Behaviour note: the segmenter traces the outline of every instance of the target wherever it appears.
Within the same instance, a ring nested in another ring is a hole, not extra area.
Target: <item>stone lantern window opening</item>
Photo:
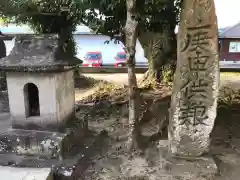
[[[26,118],[34,116],[40,116],[40,112],[39,95],[39,91],[37,86],[33,83],[29,83],[25,84],[23,89],[24,91],[24,96],[25,112]]]

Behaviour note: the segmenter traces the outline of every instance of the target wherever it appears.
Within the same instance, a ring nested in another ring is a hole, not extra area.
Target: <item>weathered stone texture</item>
[[[171,152],[176,155],[185,156],[200,156],[209,150],[209,137],[214,125],[216,114],[217,102],[219,87],[219,70],[218,47],[218,38],[217,21],[215,11],[214,0],[185,0],[183,3],[180,26],[178,34],[178,56],[177,67],[174,81],[174,85],[170,115],[169,136]]]
[[[69,71],[54,73],[41,73],[41,74],[30,72],[7,72],[7,79],[9,99],[9,103],[11,111],[11,116],[13,127],[16,128],[36,130],[57,130],[66,124],[66,121],[70,119],[74,116],[75,112],[75,106],[74,83],[73,70]],[[39,93],[40,112],[40,116],[34,116],[30,117],[26,116],[27,107],[26,94],[23,90],[25,84],[29,83],[29,82],[33,83],[37,86]]]
[[[59,133],[53,132],[40,131],[18,130],[10,130],[8,131],[0,134],[0,154],[8,153],[12,154],[14,153],[20,155],[31,155],[31,156],[35,155],[41,157],[43,157],[48,159],[55,158],[61,158],[61,157],[63,153],[62,142],[66,135],[66,134]]]
[[[17,36],[15,41],[15,45],[10,53],[7,57],[1,59],[0,64],[0,70],[9,71],[19,71],[38,72],[45,71],[43,72],[62,71],[67,69],[65,68],[72,68],[79,64],[83,63],[81,60],[65,52],[63,52],[59,45],[59,39],[58,35],[51,34],[47,35],[27,35]]]

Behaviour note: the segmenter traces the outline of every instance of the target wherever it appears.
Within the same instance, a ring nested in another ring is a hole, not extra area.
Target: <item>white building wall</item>
[[[115,42],[114,44],[114,40],[111,40],[107,45],[106,41],[110,40],[110,37],[103,35],[74,35],[77,47],[77,57],[81,59],[85,56],[86,52],[91,51],[101,51],[103,56],[103,65],[109,64],[113,64],[115,60],[114,58],[118,52],[122,52],[124,47],[124,45],[120,42],[116,44]],[[137,41],[136,48],[136,62],[139,63],[147,63],[147,59],[144,56],[144,52],[142,47],[139,41]]]

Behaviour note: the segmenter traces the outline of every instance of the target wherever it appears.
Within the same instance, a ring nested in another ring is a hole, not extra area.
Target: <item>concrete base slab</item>
[[[62,142],[66,134],[55,132],[35,131],[27,130],[23,130],[11,129],[6,132],[0,134],[0,153],[14,153],[22,155],[35,155],[47,158],[56,158],[60,156],[61,156],[62,152],[61,153],[62,147]]]
[[[6,167],[0,166],[0,170],[1,180],[50,180],[54,179],[52,178],[51,169],[49,168],[20,168]]]
[[[0,152],[0,167],[8,167],[32,169],[41,168],[47,168],[51,169],[55,179],[59,180],[62,179],[71,180],[81,176],[81,171],[89,159],[89,157],[94,149],[97,141],[103,142],[97,138],[94,137],[96,136],[86,136],[85,140],[87,141],[83,143],[79,153],[72,156],[67,157],[61,160],[53,158],[54,159],[46,159],[36,156],[22,155],[18,155],[14,153],[9,153],[1,154]],[[1,176],[0,179],[1,180]]]
[[[76,167],[81,166],[83,160],[85,162],[85,152],[89,151],[88,138],[83,137],[87,134],[87,130],[86,125],[79,123],[83,121],[77,119],[78,124],[76,125],[73,120],[74,125],[73,128],[69,128],[63,133],[58,132],[40,131],[33,130],[13,129],[11,127],[11,121],[9,121],[9,114],[0,114],[0,170],[0,175],[2,175],[3,169],[5,174],[7,174],[7,168],[16,168],[18,173],[22,169],[24,170],[20,172],[28,171],[28,169],[37,169],[36,172],[43,168],[51,170],[51,174],[57,175],[62,178],[70,178],[76,174],[77,170],[73,169]],[[24,178],[19,179],[24,180],[28,177],[28,180],[46,179],[45,176],[36,177],[31,179],[31,172]],[[14,175],[6,179],[11,179],[16,180]],[[16,175],[16,177],[21,176],[21,175]],[[91,139],[92,137],[88,137]]]
[[[167,140],[161,140],[158,145],[160,157],[160,163],[161,161],[162,163],[161,158],[165,160],[164,162],[161,170],[159,171],[162,175],[161,174],[162,179],[171,180],[212,180],[216,179],[216,176],[218,172],[217,170],[217,166],[213,158],[209,156],[210,157],[193,157],[189,156],[185,157],[181,156],[177,157],[172,155],[168,150],[169,150],[168,145],[169,141]]]
[[[35,156],[28,156],[12,154],[8,153],[10,154],[0,154],[0,166],[18,167],[22,167],[37,168],[49,168],[57,166],[62,162],[57,159],[42,159]]]
[[[154,155],[153,156],[153,152],[149,153],[152,155],[147,155],[147,157],[140,157],[134,158],[123,163],[121,167],[122,173],[124,177],[138,177],[143,179],[145,178],[151,180],[215,180],[218,172],[216,164],[212,157],[197,157],[199,158],[191,157],[175,157],[170,153],[168,151],[167,141],[164,142],[161,142]]]
[[[177,159],[174,158],[170,159],[165,159],[161,162],[156,163],[154,167],[151,167],[148,163],[148,162],[143,159],[139,158],[136,158],[124,163],[121,167],[122,171],[123,177],[128,178],[134,178],[154,180],[215,180],[216,178],[217,173],[217,169],[216,165],[212,159],[210,157],[209,159],[195,160],[187,161],[189,160]],[[137,163],[133,163],[133,161],[136,161]]]
[[[175,158],[168,159],[167,158],[168,162],[165,166],[163,171],[158,171],[162,174],[159,176],[163,178],[161,179],[172,180],[214,180],[217,174],[217,167],[213,159],[209,157],[210,158],[198,159],[190,159],[192,160]]]

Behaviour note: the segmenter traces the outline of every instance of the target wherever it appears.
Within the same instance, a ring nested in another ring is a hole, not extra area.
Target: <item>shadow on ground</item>
[[[98,149],[98,155],[91,156],[91,161],[92,161],[83,173],[83,175],[86,180],[95,179],[110,179],[113,177],[121,176],[120,172],[122,171],[121,166],[124,162],[128,161],[129,156],[124,145],[127,139],[128,129],[127,123],[128,119],[128,112],[126,104],[122,105],[113,105],[107,101],[93,105],[94,106],[82,105],[79,109],[77,115],[88,120],[89,129],[95,133],[99,133],[103,131],[108,133],[108,139],[105,145],[101,144]],[[240,104],[234,104],[230,106],[219,105],[217,118],[216,119],[214,128],[211,135],[211,152],[215,159],[219,169],[217,180],[238,180],[240,175],[240,121],[239,123],[240,115]],[[155,164],[155,161],[159,161],[159,156],[157,148],[157,143],[160,138],[166,138],[166,133],[162,134],[158,133],[158,126],[159,121],[152,120],[142,124],[141,131],[144,136],[147,140],[151,140],[150,143],[145,143],[144,151],[141,155],[146,161],[144,163],[139,159],[138,160],[135,165],[141,167],[141,162],[142,164],[147,163],[147,165],[154,168]],[[157,134],[159,135],[154,138],[150,138]],[[164,104],[168,106],[170,104],[165,102]],[[167,108],[165,108],[167,114]],[[135,164],[131,164],[132,167]],[[168,99],[169,103],[170,99]]]
[[[218,114],[216,119],[214,128],[211,135],[212,140],[211,145],[211,151],[216,160],[216,162],[219,168],[219,176],[220,174],[219,180],[238,180],[240,175],[240,120],[240,104],[233,104],[228,106],[224,106],[220,103],[218,110]]]
[[[114,104],[107,100],[103,100],[96,103],[92,102],[89,104],[77,104],[77,116],[81,119],[88,122],[89,129],[91,134],[89,141],[95,141],[91,147],[87,148],[84,154],[86,156],[81,163],[79,171],[82,175],[79,180],[105,179],[109,180],[120,175],[121,170],[121,165],[128,160],[129,156],[124,145],[126,143],[128,132],[128,128],[127,124],[128,120],[128,109],[127,102]],[[218,110],[218,114],[216,119],[214,128],[211,135],[211,152],[215,159],[219,168],[219,175],[217,180],[238,180],[240,176],[240,104],[232,104],[227,106],[220,104]],[[146,160],[148,166],[154,167],[157,160],[159,160],[159,153],[157,149],[157,143],[159,138],[163,138],[159,132],[159,120],[165,118],[168,114],[168,110],[170,102],[170,98],[168,97],[162,99],[158,99],[157,103],[153,107],[153,102],[151,99],[156,99],[154,95],[145,93],[146,96],[151,96],[149,101],[141,108],[146,109],[150,109],[152,112],[142,113],[142,117],[141,132],[146,140],[151,140],[149,144],[145,144],[143,156]],[[96,82],[93,80],[82,77],[76,81],[76,88],[91,88]],[[0,93],[0,112],[9,112],[7,92]],[[144,163],[139,158],[139,161],[135,161],[133,165],[139,166]],[[161,117],[157,117],[153,112],[156,112],[161,115]]]
[[[100,82],[100,80],[96,80],[92,78],[88,77],[90,78],[88,78],[82,75],[77,75],[75,78],[75,88],[78,89],[86,89],[91,88],[96,84]]]

